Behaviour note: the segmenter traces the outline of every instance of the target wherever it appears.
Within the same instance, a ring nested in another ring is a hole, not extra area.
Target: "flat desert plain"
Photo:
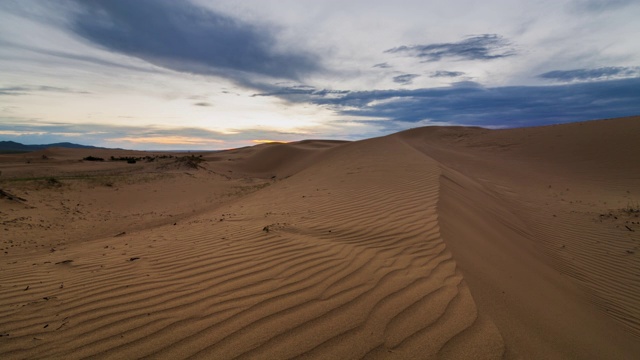
[[[312,140],[283,144],[274,143],[218,152],[188,153],[159,153],[112,150],[49,149],[32,153],[0,155],[0,356],[4,359],[47,358],[166,358],[345,359],[368,358],[397,359],[638,359],[640,348],[640,116],[542,127],[499,130],[463,127],[422,127],[383,137],[353,142]],[[105,159],[101,161],[82,160],[90,156]]]

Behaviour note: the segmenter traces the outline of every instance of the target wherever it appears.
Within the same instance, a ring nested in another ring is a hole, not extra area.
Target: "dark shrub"
[[[83,160],[88,161],[104,161],[104,159],[99,157],[89,156],[84,158],[83,159]]]

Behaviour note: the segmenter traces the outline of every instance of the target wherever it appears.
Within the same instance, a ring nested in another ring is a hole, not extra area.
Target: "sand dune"
[[[640,164],[633,158],[639,149],[640,117],[529,129],[423,128],[359,142],[306,141],[288,144],[267,144],[222,152],[196,154],[190,163],[172,157],[131,164],[120,162],[79,162],[86,150],[47,150],[46,154],[0,155],[0,189],[25,201],[0,197],[3,256],[0,268],[0,349],[3,358],[292,358],[618,358],[633,358],[640,350],[640,262],[638,255],[640,220],[636,211],[640,192]]]
[[[562,274],[570,276],[578,286],[590,294],[589,302],[594,302],[600,311],[619,321],[635,336],[640,336],[640,311],[638,297],[640,290],[638,279],[640,262],[636,256],[640,238],[634,233],[639,223],[638,213],[628,211],[638,208],[640,169],[636,157],[640,128],[640,118],[629,118],[526,129],[491,131],[474,131],[473,135],[456,139],[456,145],[446,137],[426,141],[424,131],[422,139],[413,142],[417,147],[451,166],[445,173],[459,172],[455,176],[464,178],[475,187],[474,194],[484,196],[484,200],[472,200],[477,204],[485,204],[499,200],[502,213],[498,218],[512,217],[507,223],[530,244],[540,263],[546,263]],[[470,189],[459,187],[450,192],[459,197]],[[442,190],[451,189],[452,181],[442,181]],[[402,137],[415,139],[417,134],[407,132]],[[516,234],[507,236],[512,241]],[[451,198],[444,193],[443,199]],[[482,219],[486,225],[489,219]],[[602,336],[609,337],[605,331]]]
[[[219,160],[224,160],[231,161],[228,169],[248,176],[267,177],[275,177],[284,178],[290,176],[314,163],[317,156],[325,149],[344,143],[339,141],[314,140],[316,141],[304,141],[284,144],[278,143],[271,144],[271,143],[229,152],[218,157]]]

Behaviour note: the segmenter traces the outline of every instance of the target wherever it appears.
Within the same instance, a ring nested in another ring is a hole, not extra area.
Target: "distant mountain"
[[[33,151],[40,150],[52,147],[70,148],[83,149],[102,149],[104,148],[83,145],[66,142],[58,143],[47,144],[33,145],[27,145],[12,141],[0,141],[0,152],[28,152]]]

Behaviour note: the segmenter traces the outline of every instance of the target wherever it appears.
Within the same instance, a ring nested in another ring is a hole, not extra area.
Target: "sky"
[[[141,150],[165,150],[226,149],[265,142],[328,139],[359,140],[421,126],[454,125],[511,128],[640,115],[640,1],[628,0],[577,0],[531,1],[509,0],[386,1],[282,0],[1,0],[0,5],[0,139],[32,144],[63,142]]]

